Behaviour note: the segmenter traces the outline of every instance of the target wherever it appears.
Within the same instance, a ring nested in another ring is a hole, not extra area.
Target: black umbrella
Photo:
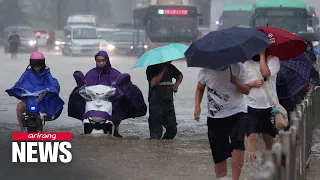
[[[188,67],[192,67],[213,68],[211,69],[220,68],[232,64],[240,62],[244,62],[248,60],[257,54],[262,50],[268,48],[270,45],[269,40],[267,35],[260,31],[255,28],[250,28],[233,27],[218,31],[214,31],[209,33],[200,39],[192,43],[191,45],[185,53],[185,56],[187,61]]]
[[[319,41],[320,39],[320,38],[316,33],[306,32],[302,32],[295,34],[302,39],[305,39],[303,40],[311,42],[314,41]]]

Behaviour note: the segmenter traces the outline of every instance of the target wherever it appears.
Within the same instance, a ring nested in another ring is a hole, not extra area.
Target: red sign
[[[188,10],[178,9],[164,9],[164,15],[188,15]]]
[[[70,132],[50,132],[32,133],[19,132],[15,132],[13,133],[12,134],[12,140],[15,141],[68,141],[72,140],[72,133]]]

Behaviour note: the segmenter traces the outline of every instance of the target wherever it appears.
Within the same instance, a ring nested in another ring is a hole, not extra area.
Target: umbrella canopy
[[[308,85],[310,78],[310,74],[312,66],[312,62],[308,59],[308,57],[305,53],[295,58],[291,59],[287,61],[281,61],[280,64],[280,69],[277,75],[277,90],[278,98],[281,99],[285,99],[290,98],[297,94],[301,89]]]
[[[191,45],[185,53],[186,59],[189,67],[199,67],[215,69],[232,64],[240,62],[245,62],[264,49],[269,47],[269,41],[267,36],[263,33],[254,28],[234,27],[222,30],[210,32],[205,36],[191,44]]]
[[[152,49],[146,52],[140,57],[132,68],[143,67],[149,66],[152,65],[159,64],[179,59],[184,58],[184,54],[185,52],[188,48],[189,47],[183,44],[182,44],[174,43],[176,44],[171,44],[164,46]]]
[[[299,37],[293,34],[292,33],[281,29],[268,26],[260,26],[262,27],[257,27],[257,29],[265,33],[268,37],[271,44],[267,51],[268,54],[276,56],[281,60],[286,60],[297,57],[298,56],[302,54],[306,51],[307,46],[306,42]]]
[[[295,34],[302,39],[306,41],[312,42],[315,41],[319,41],[320,39],[320,38],[316,33],[306,32],[302,32]]]

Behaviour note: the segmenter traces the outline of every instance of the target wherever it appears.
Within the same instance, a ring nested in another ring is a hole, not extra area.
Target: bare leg
[[[273,138],[272,136],[265,134],[262,135],[262,136],[265,143],[265,149],[267,150],[271,150],[273,145],[276,141],[276,138]]]
[[[23,114],[26,108],[26,104],[23,102],[19,102],[17,105],[16,112],[18,121],[21,131],[25,131],[23,125]]]
[[[245,151],[243,150],[233,150],[232,157],[232,180],[239,180],[244,161],[244,157]]]
[[[250,134],[247,138],[247,143],[246,147],[247,153],[246,161],[251,162],[255,160],[256,158],[256,149],[258,137],[258,133],[254,133]]]
[[[227,174],[227,164],[226,160],[224,161],[223,161],[219,163],[215,164],[215,169],[217,179],[218,178],[225,177]]]

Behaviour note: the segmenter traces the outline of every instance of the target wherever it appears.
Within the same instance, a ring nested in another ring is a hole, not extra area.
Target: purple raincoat
[[[108,54],[104,51],[99,51],[95,56],[95,57],[99,56],[103,56],[107,61],[107,62],[106,66],[102,69],[100,69],[97,67],[94,68],[89,71],[85,76],[86,81],[86,85],[90,86],[95,85],[101,84],[102,85],[110,86],[116,81],[118,77],[121,73],[117,70],[111,67],[111,66]]]
[[[97,67],[92,69],[84,76],[82,72],[78,71],[74,72],[74,77],[78,86],[74,89],[69,98],[68,112],[68,116],[81,120],[82,120],[88,117],[102,117],[111,120],[116,124],[120,123],[120,121],[124,119],[131,118],[140,117],[146,115],[147,109],[141,90],[136,86],[132,84],[129,74],[122,74],[111,66],[107,52],[101,51],[95,56],[103,56],[107,60],[107,64],[102,70]],[[85,101],[78,93],[78,89],[83,86],[88,86],[97,85],[99,84],[108,86],[112,86],[116,88],[116,94],[111,100],[113,107],[113,111],[111,116],[104,112],[100,112],[90,111],[85,114]]]

